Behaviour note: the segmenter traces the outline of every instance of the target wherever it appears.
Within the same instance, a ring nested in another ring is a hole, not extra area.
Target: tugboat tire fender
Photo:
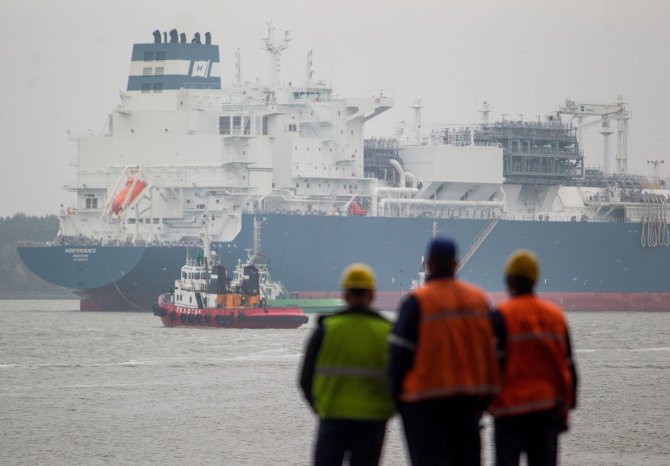
[[[228,325],[232,323],[233,319],[233,315],[231,314],[225,314],[227,315],[223,316],[223,323],[224,325]]]
[[[172,321],[176,320],[176,315],[175,311],[171,311],[169,314],[169,320]]]

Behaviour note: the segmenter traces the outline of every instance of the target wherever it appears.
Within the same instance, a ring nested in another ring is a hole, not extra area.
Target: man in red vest
[[[390,336],[390,369],[391,391],[402,419],[411,461],[414,466],[437,465],[479,466],[481,462],[480,425],[481,414],[500,389],[494,339],[487,300],[482,290],[455,278],[456,261],[456,246],[450,239],[437,237],[429,246],[427,264],[429,275],[425,285],[413,291],[401,305],[398,318]]]
[[[558,452],[558,434],[567,430],[568,411],[576,406],[577,373],[572,359],[569,333],[563,313],[559,307],[534,295],[534,288],[539,275],[539,266],[537,258],[531,251],[519,250],[510,255],[505,268],[505,279],[511,298],[499,305],[492,317],[500,357],[502,390],[488,409],[495,418],[495,436],[496,466],[518,466],[522,452],[526,453],[528,466],[549,466],[557,464]]]

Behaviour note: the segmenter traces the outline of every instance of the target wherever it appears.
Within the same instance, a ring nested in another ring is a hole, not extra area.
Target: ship
[[[204,229],[203,235],[204,251],[203,256],[187,257],[172,291],[160,295],[154,308],[154,315],[159,316],[165,327],[179,327],[255,329],[295,329],[306,323],[309,319],[298,307],[279,307],[268,304],[261,296],[259,272],[253,263],[247,264],[230,278],[225,268],[220,265],[216,252],[210,250],[207,228],[208,219],[203,219]]]
[[[411,287],[434,229],[454,239],[459,247],[459,277],[485,289],[494,304],[506,296],[501,272],[506,258],[517,247],[535,250],[543,266],[537,292],[568,310],[670,311],[670,283],[663,275],[670,262],[669,192],[659,179],[629,174],[627,164],[629,105],[621,99],[601,104],[569,100],[537,121],[489,121],[489,103],[482,105],[481,121],[464,125],[428,125],[421,122],[422,102],[413,104],[414,121],[399,124],[391,137],[364,139],[364,124],[394,106],[391,92],[379,90],[358,98],[338,97],[329,82],[314,78],[312,51],[307,51],[304,78],[300,83],[281,81],[280,54],[288,48],[292,35],[268,23],[263,42],[268,60],[268,77],[248,82],[242,77],[240,52],[236,53],[233,80],[222,87],[219,51],[209,33],[188,39],[185,33],[154,31],[153,42],[133,44],[128,82],[102,133],[69,134],[77,143],[77,182],[68,188],[76,194],[76,205],[60,209],[60,234],[49,244],[19,244],[18,252],[26,267],[42,279],[78,293],[82,310],[150,310],[157,296],[170,290],[187,254],[202,250],[201,219],[206,217],[213,251],[229,271],[253,248],[254,218],[264,218],[263,251],[272,261],[273,276],[300,298],[338,298],[340,272],[351,262],[367,262],[377,273],[376,307],[391,311]],[[585,167],[580,134],[588,127],[597,127],[604,139],[602,167]],[[613,133],[617,142],[615,155],[609,150]]]

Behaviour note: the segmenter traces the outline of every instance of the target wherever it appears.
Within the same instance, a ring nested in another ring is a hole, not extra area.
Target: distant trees
[[[34,275],[25,267],[20,259],[16,250],[17,243],[21,241],[50,241],[56,238],[60,223],[55,215],[50,215],[42,217],[28,216],[22,213],[18,213],[11,217],[0,217],[0,297],[8,298],[15,297],[65,297],[70,295],[62,289],[46,283]]]

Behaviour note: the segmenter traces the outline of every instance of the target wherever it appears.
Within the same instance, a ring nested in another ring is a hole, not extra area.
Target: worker
[[[392,395],[402,419],[411,461],[414,466],[431,465],[481,465],[480,421],[482,414],[499,389],[495,344],[487,299],[481,290],[456,278],[457,258],[455,242],[447,238],[437,237],[429,245],[427,256],[427,280],[424,286],[412,291],[401,305],[398,318],[390,335],[390,374]]]
[[[568,411],[576,406],[577,373],[572,356],[569,332],[562,310],[556,305],[537,297],[533,291],[539,275],[539,263],[535,254],[527,250],[518,250],[509,257],[505,266],[505,281],[511,298],[500,304],[492,316],[494,331],[497,338],[501,369],[501,392],[488,409],[494,417],[496,466],[518,466],[522,452],[526,453],[528,466],[549,466],[557,464],[558,450],[558,434],[568,429]]]
[[[390,395],[387,373],[388,351],[388,338],[392,323],[370,307],[375,295],[375,277],[371,268],[365,264],[355,263],[344,269],[341,282],[346,309],[335,314],[321,318],[307,345],[300,375],[300,385],[306,399],[320,419],[314,454],[314,465],[319,466],[341,465],[348,454],[351,466],[378,465],[380,458],[388,419],[394,414],[394,407]]]

